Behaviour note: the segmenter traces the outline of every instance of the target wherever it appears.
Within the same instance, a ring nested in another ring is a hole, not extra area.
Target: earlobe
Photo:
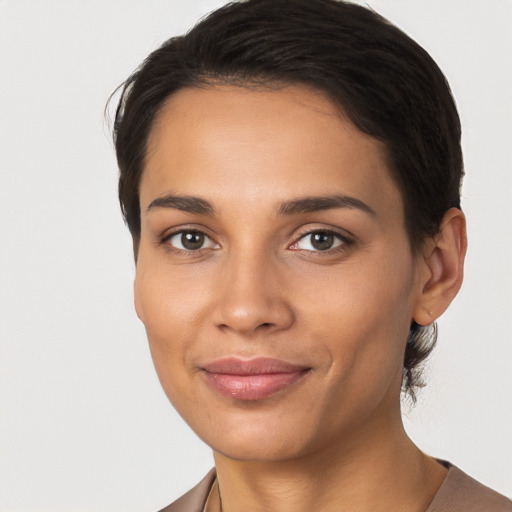
[[[465,215],[458,209],[452,208],[445,213],[441,222],[439,232],[431,239],[426,242],[425,247],[423,273],[420,284],[420,292],[413,316],[414,321],[421,325],[429,325],[439,317],[447,308],[457,294],[462,284],[463,276],[463,268],[467,245]]]

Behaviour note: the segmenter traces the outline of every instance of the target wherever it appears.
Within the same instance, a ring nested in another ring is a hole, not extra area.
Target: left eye
[[[314,231],[316,232],[309,233],[303,236],[291,246],[291,249],[295,249],[313,251],[326,251],[340,246],[345,243],[341,236],[333,232],[327,231]]]
[[[207,248],[216,248],[218,245],[205,234],[199,231],[193,231],[183,231],[173,234],[167,239],[167,243],[176,249],[188,251],[195,251]]]

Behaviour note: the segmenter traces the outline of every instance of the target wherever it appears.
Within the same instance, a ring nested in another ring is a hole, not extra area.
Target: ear
[[[423,260],[419,262],[421,266],[420,273],[420,293],[413,314],[413,320],[420,325],[428,325],[435,321],[448,307],[458,292],[462,284],[463,276],[463,265],[467,247],[466,226],[465,215],[458,209],[452,208],[445,213],[441,222],[439,231],[436,235],[425,242]]]

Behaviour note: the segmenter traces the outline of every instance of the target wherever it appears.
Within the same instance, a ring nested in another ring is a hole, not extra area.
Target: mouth
[[[268,358],[258,358],[246,360],[232,357],[217,360],[202,366],[202,372],[208,383],[215,391],[228,398],[245,401],[256,401],[265,399],[288,388],[303,378],[311,369],[310,367],[299,366],[278,359]]]

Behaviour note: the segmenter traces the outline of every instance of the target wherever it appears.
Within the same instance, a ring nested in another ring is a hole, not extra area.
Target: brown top
[[[448,469],[447,475],[426,512],[512,512],[512,501],[475,480],[450,463],[442,462]],[[159,512],[202,512],[210,490],[216,478],[215,469],[212,469],[199,484],[170,505]]]

